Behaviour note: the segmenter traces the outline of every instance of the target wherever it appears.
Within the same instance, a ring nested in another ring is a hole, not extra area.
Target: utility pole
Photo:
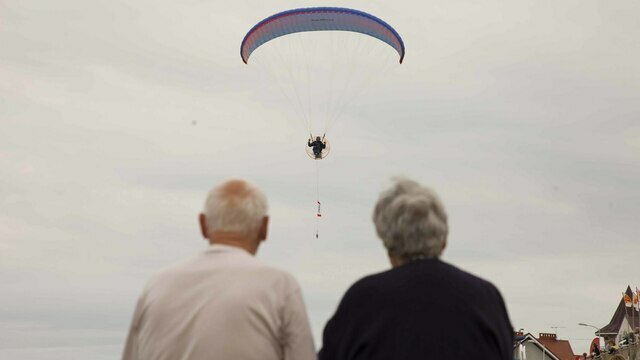
[[[596,331],[594,334],[598,337],[598,342],[600,342],[600,338],[601,336],[600,332],[600,328],[596,327],[596,326],[584,323],[578,323],[579,326],[582,326],[591,327],[597,330]],[[604,338],[603,341],[604,343]]]

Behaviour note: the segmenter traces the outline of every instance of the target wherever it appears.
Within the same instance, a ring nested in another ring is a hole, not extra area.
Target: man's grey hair
[[[377,233],[390,254],[405,261],[415,257],[425,256],[430,257],[439,257],[446,243],[448,231],[447,216],[443,205],[435,193],[431,190],[412,180],[404,178],[394,178],[394,183],[391,188],[381,193],[373,214],[373,219]]]
[[[230,180],[212,189],[208,195],[205,203],[204,212],[206,225],[209,232],[218,231],[240,233],[244,235],[251,236],[255,235],[258,231],[262,223],[263,218],[267,215],[267,203],[266,196],[257,188],[248,182],[241,180]]]

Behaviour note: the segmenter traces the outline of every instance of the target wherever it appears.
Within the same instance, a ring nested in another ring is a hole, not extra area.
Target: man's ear
[[[207,238],[207,233],[206,218],[204,214],[200,212],[199,217],[199,222],[202,236],[205,238]]]
[[[268,231],[269,216],[265,216],[262,221],[258,235],[258,241],[262,241],[266,240]]]

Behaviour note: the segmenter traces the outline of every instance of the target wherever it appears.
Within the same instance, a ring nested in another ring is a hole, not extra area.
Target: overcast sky
[[[600,327],[608,323],[626,285],[639,286],[640,146],[640,3],[634,0],[604,1],[339,1],[328,3],[301,1],[20,1],[0,1],[0,358],[29,359],[118,359],[136,300],[146,280],[156,271],[205,249],[196,221],[209,188],[233,176],[253,181],[268,195],[272,220],[269,239],[257,254],[263,261],[291,271],[302,285],[318,347],[321,331],[347,287],[358,278],[390,267],[369,218],[378,194],[394,175],[406,175],[438,191],[449,213],[451,232],[444,260],[492,281],[503,293],[514,328],[534,333],[558,330],[560,338],[570,339],[575,353],[586,351],[594,329],[576,326],[580,321]],[[241,61],[238,49],[245,32],[260,19],[284,9],[322,5],[353,7],[376,15],[393,25],[406,41],[407,57],[331,129],[332,154],[320,163],[323,216],[318,241],[315,237],[316,164],[304,154],[305,133],[284,101],[276,101],[272,87]],[[451,301],[474,301],[472,292]]]

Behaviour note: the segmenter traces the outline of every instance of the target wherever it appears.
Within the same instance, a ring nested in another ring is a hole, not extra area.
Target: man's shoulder
[[[199,255],[197,256],[193,256],[189,258],[180,260],[171,264],[165,266],[154,272],[151,276],[146,283],[145,288],[145,292],[146,292],[157,285],[174,278],[179,277],[183,273],[187,272],[190,267],[192,267]]]
[[[297,280],[287,271],[263,262],[253,256],[244,256],[218,257],[212,256],[205,251],[189,258],[173,264],[162,269],[154,274],[147,283],[146,288],[149,289],[157,285],[178,282],[185,278],[209,276],[215,274],[229,278],[234,278],[240,281],[245,278],[249,278],[254,280],[257,288],[261,285],[268,286],[274,286],[286,289],[294,290],[300,288]]]
[[[258,259],[254,259],[253,265],[256,272],[260,273],[261,276],[265,276],[286,284],[286,285],[295,287],[299,286],[297,281],[295,277],[288,271],[273,265],[264,263]]]

